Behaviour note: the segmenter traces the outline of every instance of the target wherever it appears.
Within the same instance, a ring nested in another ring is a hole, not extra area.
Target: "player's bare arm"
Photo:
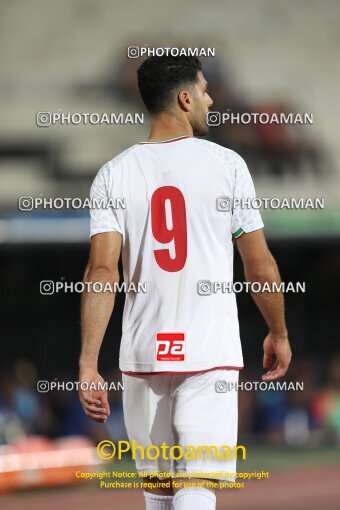
[[[262,292],[251,294],[254,300],[265,320],[269,329],[269,333],[265,339],[263,344],[264,350],[263,367],[269,371],[261,377],[265,381],[275,380],[285,375],[290,363],[291,357],[291,352],[285,320],[284,311],[284,300],[282,292]],[[273,257],[268,248],[263,231],[262,229],[244,235],[237,240],[237,246],[243,262],[246,280],[250,282],[258,282],[262,284],[266,282],[270,284],[275,282],[279,284],[281,280],[277,265]]]
[[[93,292],[89,285],[82,294],[81,313],[82,344],[79,365],[79,381],[96,384],[104,382],[98,371],[98,358],[100,349],[109,320],[113,309],[115,297],[114,292]],[[92,236],[89,261],[84,274],[84,282],[100,282],[103,286],[108,282],[112,284],[119,281],[118,263],[121,247],[121,235],[116,232],[108,232]],[[86,415],[96,421],[105,423],[110,412],[106,390],[98,388],[98,390],[80,390],[79,394],[80,400]]]

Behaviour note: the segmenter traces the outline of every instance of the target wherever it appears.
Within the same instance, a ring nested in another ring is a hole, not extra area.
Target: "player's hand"
[[[288,336],[278,337],[270,333],[269,333],[265,339],[263,345],[264,352],[263,361],[263,367],[268,370],[262,377],[262,381],[273,381],[285,375],[290,363],[292,355],[288,338]]]
[[[106,423],[107,418],[110,414],[110,409],[108,401],[108,392],[104,388],[104,381],[97,371],[91,368],[82,368],[80,371],[79,382],[87,383],[88,389],[81,389],[81,385],[80,383],[79,397],[86,416],[100,423]],[[90,385],[96,389],[90,389]]]

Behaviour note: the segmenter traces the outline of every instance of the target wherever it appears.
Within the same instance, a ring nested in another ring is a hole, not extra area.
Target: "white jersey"
[[[243,365],[235,294],[232,292],[233,272],[233,238],[264,227],[259,212],[249,206],[249,201],[256,196],[252,180],[244,160],[233,151],[204,140],[184,136],[158,142],[144,142],[131,147],[102,167],[91,186],[91,199],[97,203],[91,210],[91,236],[101,233],[115,231],[122,235],[122,259],[125,283],[128,290],[125,301],[119,366],[124,373],[162,373],[195,372],[223,368],[241,369]],[[109,199],[110,207],[96,205]]]

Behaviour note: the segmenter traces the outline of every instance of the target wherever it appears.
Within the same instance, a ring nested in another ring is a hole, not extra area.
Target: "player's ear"
[[[178,103],[180,107],[183,111],[188,112],[191,110],[191,104],[192,104],[190,95],[188,91],[180,91],[178,94]]]

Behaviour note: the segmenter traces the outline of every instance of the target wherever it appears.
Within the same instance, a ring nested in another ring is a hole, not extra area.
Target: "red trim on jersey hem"
[[[162,144],[175,142],[181,140],[188,138],[191,138],[188,136],[184,136],[180,137],[168,140],[162,141],[153,141],[139,142],[140,145],[147,144]]]
[[[167,375],[186,374],[190,374],[203,373],[211,371],[223,369],[236,370],[243,370],[244,367],[230,366],[219,366],[217,367],[213,367],[213,368],[194,371],[170,371],[148,372],[142,372],[126,371],[122,371],[123,374],[128,375]]]

